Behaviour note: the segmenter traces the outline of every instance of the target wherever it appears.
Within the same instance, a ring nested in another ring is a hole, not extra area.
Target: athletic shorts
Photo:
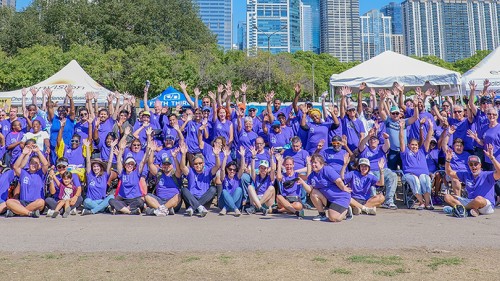
[[[298,196],[285,196],[285,198],[288,202],[292,203],[297,202],[301,202],[300,197]]]
[[[361,204],[361,205],[365,205],[367,201],[367,200],[364,199],[352,198],[353,199],[357,202]]]
[[[329,206],[329,209],[332,210],[333,210],[341,214],[345,211],[347,210],[347,208],[340,205],[336,203],[332,202],[328,202]]]
[[[21,204],[22,205],[25,207],[27,206],[33,202],[35,201],[33,201],[19,200],[19,201]]]
[[[494,212],[494,208],[491,202],[487,199],[485,199],[487,203],[485,207],[478,209],[479,213],[483,215],[487,215],[495,213]],[[457,199],[463,206],[467,206],[473,199],[471,199],[460,197],[456,197]]]
[[[160,205],[165,205],[172,197],[173,199],[173,196],[169,198],[164,198],[164,199],[157,196],[153,194],[149,193],[147,195],[151,197],[156,199]],[[174,196],[177,195],[176,193]]]

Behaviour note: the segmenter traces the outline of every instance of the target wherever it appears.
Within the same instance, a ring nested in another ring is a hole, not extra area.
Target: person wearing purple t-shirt
[[[13,170],[10,170],[6,171],[2,171],[1,175],[0,176],[0,214],[3,214],[7,209],[7,207],[6,202],[8,198],[8,194],[11,182],[12,182],[15,176],[14,172]]]
[[[113,132],[113,128],[116,122],[113,118],[109,116],[109,113],[107,109],[101,109],[98,113],[98,117],[96,117],[92,126],[94,130],[92,136],[93,134],[93,139],[94,141],[97,145],[98,148],[100,143],[102,145],[103,140],[105,140],[109,134],[109,133]],[[115,134],[117,138],[119,136]],[[107,161],[107,157],[106,159],[103,161]],[[103,158],[102,155],[101,158]]]
[[[448,145],[450,136],[453,136],[456,130],[455,126],[449,126],[446,132],[441,135],[442,140],[441,143],[443,151],[446,151],[451,148],[453,152],[453,156],[451,164],[453,170],[458,171],[468,171],[467,160],[470,154],[464,150],[465,141],[460,138],[453,138],[453,144],[450,148]],[[454,193],[460,196],[461,192],[462,185],[460,181],[451,179],[447,180],[451,180],[452,186]]]
[[[479,145],[484,146],[489,144],[493,145],[494,150],[494,155],[499,161],[500,157],[500,125],[498,122],[498,111],[494,108],[490,108],[486,110],[486,115],[489,123],[486,129],[482,135],[478,135],[478,134],[468,130],[468,135],[476,141]],[[483,169],[490,171],[494,169],[491,161],[489,158],[485,158],[483,165]]]
[[[318,146],[317,152],[324,158],[327,164],[333,168],[339,173],[341,169],[344,164],[345,155],[352,156],[352,153],[347,143],[345,136],[342,138],[339,136],[334,136],[332,140],[332,147],[327,149],[323,150]]]
[[[308,132],[307,142],[305,149],[311,154],[315,152],[318,146],[321,141],[326,142],[328,139],[328,134],[330,130],[335,130],[338,124],[332,123],[326,123],[322,122],[321,117],[321,112],[317,109],[310,109],[306,115],[305,109],[303,106],[301,109],[303,114],[301,120],[300,127],[304,130]],[[312,122],[307,123],[307,115],[311,116]]]
[[[36,145],[30,146],[25,146],[18,160],[14,163],[13,168],[15,175],[19,177],[19,185],[15,188],[14,193],[16,199],[8,199],[6,203],[8,210],[5,217],[10,217],[16,215],[38,218],[45,205],[44,197],[45,175],[48,170],[49,164],[44,155]],[[23,168],[29,160],[29,166],[28,170],[21,169]],[[37,155],[30,157],[33,152]]]
[[[274,149],[269,150],[270,156],[269,160],[260,160],[258,164],[256,164],[257,155],[257,151],[254,147],[250,149],[251,155],[250,174],[253,182],[254,183],[248,186],[248,195],[252,206],[244,209],[247,214],[252,214],[256,211],[262,212],[265,217],[268,213],[270,207],[275,203],[275,190],[274,185],[276,166],[275,162],[273,160]],[[259,172],[256,172],[257,168]]]
[[[452,169],[450,164],[452,156],[452,153],[449,149],[446,153],[446,159],[445,168],[446,174],[452,178],[457,179],[465,183],[465,186],[468,193],[468,198],[459,197],[455,195],[445,194],[444,200],[456,210],[463,210],[463,208],[469,210],[471,216],[491,214],[494,212],[495,200],[494,186],[496,181],[500,180],[500,164],[494,154],[494,145],[488,144],[484,153],[491,161],[494,167],[495,171],[482,171],[481,161],[478,156],[474,155],[469,156],[468,163],[470,171],[457,172]],[[459,215],[463,216],[466,214],[461,214]]]
[[[403,178],[409,185],[418,202],[417,210],[423,210],[424,208],[428,210],[433,210],[433,208],[430,196],[431,190],[431,181],[426,161],[426,156],[429,151],[430,143],[433,133],[433,127],[432,122],[428,119],[429,126],[429,130],[426,138],[421,147],[419,147],[419,141],[415,139],[411,139],[408,143],[408,149],[406,146],[402,145],[400,150],[404,173]],[[400,143],[404,143],[405,133],[404,135],[405,125],[405,120],[400,120],[400,133],[399,135]]]
[[[267,126],[267,122],[263,122],[263,132],[268,135],[269,142],[269,146],[272,147],[278,148],[279,147],[283,147],[291,142],[290,141],[290,140],[293,136],[293,132],[291,128],[292,127],[287,127],[286,125],[282,126],[282,122],[278,121],[274,121],[271,125],[271,130],[269,130]]]
[[[216,193],[216,188],[209,185],[216,175],[221,165],[219,157],[215,157],[216,164],[209,170],[205,165],[203,155],[199,154],[195,155],[193,161],[193,168],[186,166],[186,162],[187,146],[182,142],[179,147],[180,147],[182,157],[179,164],[176,157],[174,160],[180,168],[183,175],[187,177],[188,181],[188,187],[181,190],[182,196],[187,206],[186,213],[187,216],[192,216],[196,210],[202,218],[208,214],[208,211],[204,205],[212,201]],[[213,150],[215,155],[219,155],[221,149],[219,146],[215,146]]]
[[[243,196],[243,189],[241,186],[241,180],[245,167],[245,157],[244,157],[246,149],[241,145],[239,152],[241,161],[239,169],[236,161],[227,162],[230,152],[228,146],[224,150],[224,158],[222,162],[222,167],[220,174],[222,181],[222,190],[219,196],[219,206],[220,210],[219,215],[224,216],[228,211],[233,213],[235,217],[239,217],[241,213],[240,209]]]
[[[214,100],[213,109],[214,113],[212,121],[212,136],[214,139],[219,136],[225,137],[227,143],[231,148],[234,138],[234,133],[233,124],[228,118],[228,113],[226,108],[220,107],[217,109],[215,101]]]
[[[309,176],[307,182],[299,178],[299,182],[307,190],[311,190],[310,197],[313,204],[317,209],[320,214],[313,219],[313,221],[324,221],[328,220],[332,222],[340,222],[346,218],[349,212],[351,195],[352,190],[344,184],[339,174],[331,167],[326,164],[324,158],[318,154],[314,154],[311,158],[312,173]],[[329,209],[325,212],[325,206],[329,206]]]
[[[173,165],[174,163],[178,163],[177,159],[179,149],[174,149],[171,153],[172,157],[167,156],[162,159],[160,167],[155,166],[153,152],[155,151],[156,145],[152,144],[148,148],[150,151],[148,161],[149,170],[152,176],[156,177],[156,194],[148,193],[145,197],[145,201],[148,207],[146,210],[146,214],[160,216],[173,215],[175,214],[175,210],[180,208],[181,200],[181,195],[179,190],[182,183],[181,178],[181,171],[179,165]]]
[[[307,164],[309,163],[307,160],[308,155],[309,157],[309,153],[303,149],[302,148],[302,142],[300,138],[296,136],[291,139],[291,148],[284,151],[283,156],[284,158],[289,157],[293,158],[294,162],[294,166],[295,172],[299,173],[299,176],[302,176],[304,180],[305,178],[306,180]]]
[[[69,214],[76,215],[76,209],[80,206],[83,201],[83,199],[81,195],[82,191],[80,179],[78,174],[74,173],[73,169],[72,177],[73,181],[72,185],[76,187],[77,191],[75,195],[71,198],[70,205],[71,213]],[[60,199],[59,196],[60,190],[59,185],[55,185],[49,188],[49,195],[45,200],[46,205],[49,209],[46,216],[51,216],[56,208],[57,204]],[[55,167],[57,171],[55,175],[59,181],[62,181],[61,175],[70,170],[67,158],[62,157],[57,159]]]
[[[21,145],[24,134],[21,131],[21,126],[19,121],[14,121],[11,128],[11,132],[6,135],[8,136],[5,136],[5,144],[7,149],[7,153],[9,153],[10,161],[8,164],[12,165],[17,160],[20,155],[22,151]]]
[[[346,174],[345,173],[347,166],[345,163],[341,171],[341,175],[346,185],[352,189],[350,204],[354,215],[359,215],[361,212],[369,215],[376,215],[376,207],[380,206],[384,202],[385,198],[383,194],[376,194],[372,188],[374,186],[384,186],[384,178],[383,171],[385,164],[385,158],[380,158],[377,164],[380,172],[381,170],[380,180],[374,175],[369,173],[371,165],[370,160],[366,158],[360,158],[358,162],[357,169]]]
[[[251,146],[253,146],[258,136],[256,132],[254,131],[253,130],[254,126],[253,125],[253,119],[249,116],[246,117],[237,119],[237,142],[238,146],[242,146],[247,150],[249,150]],[[244,125],[242,129],[241,123],[242,119],[244,120]]]
[[[202,109],[197,107],[194,111],[194,119],[188,118],[188,120],[182,125],[180,130],[184,132],[185,136],[185,141],[188,147],[188,159],[191,164],[193,155],[201,152],[201,151],[198,145],[198,131],[202,125],[207,122],[202,117]],[[206,137],[208,139],[208,129]]]
[[[275,155],[277,162],[277,169],[276,178],[280,188],[279,192],[276,196],[278,207],[278,212],[283,213],[288,213],[296,215],[300,219],[304,218],[304,207],[301,201],[302,185],[298,184],[299,175],[295,170],[294,163],[294,159],[291,157],[282,158],[284,157],[279,153]],[[311,172],[310,158],[308,155],[307,160],[306,176],[308,176]],[[281,173],[284,166],[285,172]],[[308,194],[312,190],[307,190]]]
[[[117,157],[117,171],[120,182],[119,186],[115,193],[115,198],[109,200],[109,205],[111,206],[113,213],[119,212],[125,214],[136,215],[140,215],[144,205],[143,197],[147,192],[147,185],[145,179],[142,174],[145,163],[145,158],[148,157],[147,153],[138,165],[133,157],[128,157],[123,162],[123,155],[125,150],[126,144],[125,142],[120,142],[119,147],[119,151]],[[117,142],[115,139],[111,145],[113,149]]]
[[[115,195],[107,194],[108,182],[116,177],[116,173],[111,174],[112,161],[108,160],[107,164],[98,158],[91,159],[89,154],[86,155],[87,183],[87,190],[86,197],[83,203],[84,208],[81,214],[82,216],[96,214],[104,211],[109,205],[109,200],[113,199]],[[84,140],[85,149],[90,149],[90,140]]]

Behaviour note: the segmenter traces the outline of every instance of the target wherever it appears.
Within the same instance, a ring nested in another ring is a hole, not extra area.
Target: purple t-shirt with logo
[[[14,171],[12,170],[8,170],[10,171],[5,172],[0,175],[0,203],[3,202],[5,202],[8,198],[8,190],[10,186],[10,184],[13,180],[15,176]]]
[[[249,151],[250,147],[255,145],[255,141],[258,136],[256,132],[252,131],[248,132],[243,129],[242,129],[240,133],[238,135],[238,150],[240,145],[244,147],[246,151]]]
[[[231,179],[227,176],[226,176],[223,181],[222,184],[222,188],[227,191],[232,195],[237,188],[240,187],[240,179],[236,176],[235,176]]]
[[[80,122],[76,123],[74,129],[76,134],[80,135],[82,139],[86,139],[88,138],[89,130],[89,124],[87,121],[83,123]]]
[[[310,154],[314,153],[320,140],[324,140],[325,142],[325,146],[323,147],[326,147],[326,143],[328,140],[328,133],[332,124],[333,123],[320,123],[318,124],[312,122],[307,124],[309,128],[308,133],[308,135],[305,148]]]
[[[283,173],[283,179],[281,184],[280,182],[280,191],[282,196],[301,196],[301,185],[297,183],[299,182],[294,182],[293,186],[289,188],[284,188],[283,183],[290,180],[293,180],[299,177],[298,173],[294,172],[291,176],[289,176],[285,173]]]
[[[372,197],[372,186],[374,186],[378,180],[376,176],[372,174],[368,174],[364,177],[358,170],[346,173],[344,181],[352,190],[351,196],[356,199],[367,200]]]
[[[185,141],[188,148],[188,152],[193,154],[200,153],[201,151],[199,147],[198,140],[198,131],[202,124],[192,120],[193,121],[188,121],[185,128],[185,135],[186,133]]]
[[[122,172],[119,176],[119,180],[120,178],[121,182],[119,190],[118,195],[125,199],[133,199],[142,196],[142,192],[139,185],[140,177],[139,173],[137,168],[130,173],[128,175],[124,168]]]
[[[261,177],[260,174],[257,174],[255,178],[254,185],[257,195],[263,195],[268,188],[270,186],[273,184],[269,175],[264,176],[266,177]]]
[[[451,147],[453,143],[453,139],[460,138],[464,141],[464,149],[467,150],[472,150],[473,148],[473,142],[471,138],[467,136],[467,131],[471,128],[471,124],[467,118],[464,118],[461,122],[456,119],[452,118],[448,118],[448,122],[451,127],[452,125],[456,127],[456,131],[449,139],[449,143],[447,144]]]
[[[370,171],[379,171],[378,162],[383,157],[386,161],[386,154],[383,150],[383,145],[380,145],[374,149],[372,149],[367,145],[364,150],[360,154],[360,158],[366,158],[371,161],[370,162]],[[384,162],[386,162],[384,168],[388,167],[387,166],[387,161]]]
[[[68,163],[71,165],[77,165],[83,167],[85,162],[83,155],[82,148],[80,144],[76,149],[72,149],[71,146],[69,146],[65,147],[63,156],[68,159]]]
[[[469,153],[464,151],[460,154],[457,154],[454,152],[451,160],[450,163],[451,168],[455,171],[469,171],[468,162],[468,158],[470,155]]]
[[[160,171],[157,171],[162,174],[159,177],[156,190],[156,195],[162,199],[163,200],[169,200],[179,193],[179,189],[174,179],[173,180],[174,175],[170,176]]]
[[[227,143],[229,140],[230,132],[232,123],[228,120],[227,120],[223,123],[221,122],[217,119],[213,124],[212,130],[213,132],[213,139],[217,138],[217,137],[221,136],[225,138]]]
[[[211,173],[211,169],[204,168],[202,172],[201,173],[197,173],[193,168],[189,168],[189,172],[187,177],[188,181],[188,188],[192,195],[196,197],[196,198],[200,198],[205,192],[207,192],[210,187],[210,183],[214,177]]]
[[[45,175],[41,169],[33,173],[27,171],[22,169],[19,177],[20,191],[19,199],[25,201],[31,202],[36,200],[45,198],[44,190],[45,182]]]
[[[482,137],[485,147],[489,144],[493,145],[493,153],[496,159],[499,160],[500,158],[500,126],[498,123],[495,127],[489,128],[485,131]],[[489,157],[485,157],[485,162],[488,163],[492,163],[490,158]]]
[[[495,186],[494,171],[482,171],[475,179],[471,172],[460,171],[456,173],[461,182],[465,183],[466,190],[467,190],[469,199],[473,199],[480,195],[491,202],[494,207],[496,203],[495,200],[494,184]]]
[[[283,158],[288,157],[292,157],[294,160],[294,169],[296,170],[301,169],[307,166],[307,158],[309,155],[309,153],[303,149],[301,149],[297,152],[293,151],[293,149],[291,148],[286,150],[283,154]]]
[[[102,175],[98,176],[95,175],[94,172],[90,171],[91,172],[87,172],[87,192],[86,197],[92,200],[99,200],[104,199],[107,195],[106,196],[107,186],[107,182],[109,178],[109,176],[105,171]]]
[[[347,136],[347,144],[349,148],[353,151],[354,150],[358,147],[360,140],[361,133],[365,133],[365,131],[364,126],[362,121],[358,119],[354,120],[352,120],[347,116],[346,116],[341,120],[342,126],[342,133]]]
[[[351,198],[351,194],[340,189],[335,182],[341,176],[331,167],[326,165],[318,172],[313,172],[309,175],[308,180],[308,184],[317,189],[324,195],[329,202],[335,203],[343,207],[348,208]]]
[[[111,163],[116,164],[116,156],[115,154],[111,152],[111,148],[106,145],[105,142],[106,141],[99,141],[98,145],[97,146],[100,151],[101,157],[101,158],[105,163],[108,162],[110,155],[112,154],[113,159]]]
[[[408,173],[418,176],[425,174],[429,175],[429,170],[427,164],[426,157],[427,153],[425,152],[424,148],[420,148],[416,153],[412,152],[409,148],[406,148],[405,151],[400,153],[403,165],[403,170],[405,174]]]
[[[113,127],[116,121],[110,117],[105,121],[100,123],[100,125],[98,129],[98,135],[100,144],[101,143],[105,142],[107,134],[113,131]],[[93,124],[93,128],[95,128],[95,121]]]
[[[16,132],[12,131],[7,135],[5,139],[7,147],[13,143],[21,141],[24,135],[22,132]],[[10,164],[12,165],[22,153],[22,149],[21,149],[20,145],[18,145],[11,150],[10,150],[12,154],[11,162]]]
[[[325,160],[326,164],[333,168],[339,174],[341,169],[344,164],[344,156],[347,152],[346,150],[342,149],[341,148],[339,152],[336,151],[332,148],[328,148],[319,153]]]

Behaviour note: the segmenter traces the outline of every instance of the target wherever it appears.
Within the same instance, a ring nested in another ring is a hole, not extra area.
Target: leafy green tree
[[[483,51],[478,51],[472,56],[471,57],[460,60],[454,63],[454,67],[462,74],[473,68],[476,65],[488,55],[492,52],[488,50],[481,50]]]

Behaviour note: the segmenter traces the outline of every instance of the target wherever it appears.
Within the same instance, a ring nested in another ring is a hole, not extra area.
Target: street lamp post
[[[253,28],[258,31],[264,34],[267,38],[267,50],[269,54],[268,55],[268,85],[272,84],[271,83],[270,72],[270,59],[271,55],[270,50],[270,38],[277,33],[287,28],[286,27],[286,26],[281,27],[280,29],[270,34],[265,33],[258,28],[257,25],[254,25]],[[258,39],[257,41],[257,49],[258,47]]]

